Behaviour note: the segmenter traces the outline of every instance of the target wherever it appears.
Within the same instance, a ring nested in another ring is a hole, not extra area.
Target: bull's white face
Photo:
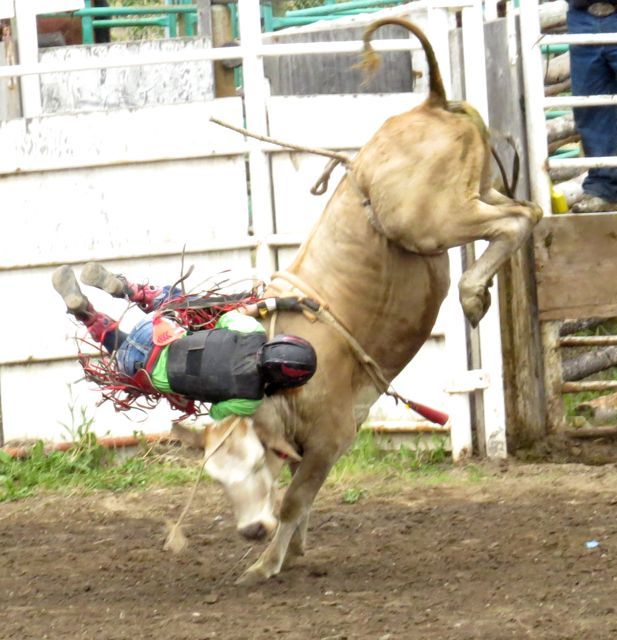
[[[274,507],[276,491],[275,481],[282,464],[268,452],[257,436],[251,418],[241,418],[226,439],[207,461],[204,470],[215,480],[221,483],[232,504],[239,532],[248,539],[260,539],[271,533],[276,527],[278,521],[274,513]],[[205,433],[206,454],[217,446],[236,418],[231,418],[207,427]]]

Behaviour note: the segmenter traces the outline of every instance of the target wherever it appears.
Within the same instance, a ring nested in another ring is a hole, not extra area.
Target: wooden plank
[[[123,58],[130,67],[107,68],[42,74],[40,78],[42,98],[42,112],[51,114],[102,111],[168,104],[208,101],[214,97],[213,63],[206,60],[140,65],[139,61],[156,56],[198,53],[211,47],[210,38],[178,38],[77,46],[53,47],[40,50],[39,56],[41,64],[54,65],[69,64],[81,62],[96,64],[102,60]]]
[[[315,147],[324,147],[330,149],[356,149],[363,145],[383,123],[389,117],[409,110],[421,103],[427,96],[411,93],[396,93],[398,94],[367,95],[299,96],[271,97],[268,101],[268,113],[270,114],[269,135],[282,141]]]
[[[382,66],[372,79],[365,85],[362,71],[357,67],[360,57],[357,53],[278,57],[265,60],[266,76],[270,79],[272,95],[301,95],[355,93],[390,93],[411,91],[413,87],[410,52],[390,52],[383,54]],[[361,40],[364,27],[336,29],[327,26],[322,30],[303,33],[298,29],[291,33],[280,32],[269,38],[269,43],[304,42],[326,42],[350,40]],[[401,37],[408,38],[408,34],[399,27],[388,26],[379,30],[374,36],[375,40]]]
[[[617,247],[617,214],[562,215],[544,218],[535,230],[534,237],[538,305],[540,320],[559,320],[617,316],[617,263],[614,258]]]
[[[503,367],[503,382],[507,430],[506,434],[509,453],[543,439],[546,432],[543,375],[538,356],[541,351],[540,330],[535,312],[533,263],[531,242],[517,252],[498,273],[499,301],[493,299],[493,305],[498,304],[501,321],[501,340]],[[485,25],[486,69],[490,125],[492,131],[512,136],[521,157],[521,166],[526,168],[526,137],[525,122],[521,106],[522,87],[519,68],[509,58],[507,20],[501,19]],[[512,166],[513,152],[500,134],[492,133],[493,141],[507,168]],[[518,198],[527,198],[529,193],[528,176],[523,168],[516,193]],[[481,359],[490,358],[490,351],[485,350]]]
[[[241,98],[224,98],[208,102],[197,102],[189,104],[160,106],[141,109],[49,116],[0,122],[0,148],[10,150],[0,155],[0,175],[100,166],[105,166],[164,160],[202,158],[210,156],[239,154],[246,150],[244,138],[237,133],[208,121],[212,115],[237,125],[243,125]]]
[[[79,261],[89,256],[123,256],[180,253],[184,245],[191,249],[224,242],[231,244],[249,234],[249,220],[245,166],[242,158],[220,158],[208,160],[146,163],[92,170],[87,169],[11,176],[3,179],[3,196],[9,203],[12,214],[11,233],[4,233],[0,238],[0,269]]]

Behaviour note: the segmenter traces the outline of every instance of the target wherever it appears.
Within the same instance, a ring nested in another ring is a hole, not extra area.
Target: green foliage
[[[564,394],[564,410],[566,418],[572,418],[577,415],[576,409],[577,405],[602,396],[614,393],[614,389],[605,391],[585,391],[581,392]],[[604,336],[617,334],[617,318],[612,318],[604,321],[598,326],[576,332],[574,336]],[[588,380],[617,380],[617,367],[613,367],[599,372],[588,378]],[[581,353],[580,349],[570,348],[570,353]]]
[[[143,440],[137,454],[128,458],[99,444],[91,430],[92,421],[81,411],[71,413],[80,417],[76,424],[65,428],[76,437],[74,443],[66,452],[46,451],[43,442],[36,443],[26,459],[15,459],[0,449],[0,501],[21,499],[41,491],[56,491],[85,493],[101,489],[118,491],[126,489],[144,488],[153,485],[177,485],[194,481],[199,470],[199,465],[187,465],[165,453],[155,453],[154,448]],[[335,465],[328,482],[356,481],[351,487],[346,489],[341,499],[345,504],[355,504],[367,494],[367,489],[357,485],[373,476],[404,479],[421,478],[430,481],[441,481],[448,477],[452,469],[446,449],[446,438],[435,436],[429,446],[419,439],[410,446],[403,446],[396,450],[386,451],[380,449],[372,432],[363,430],[359,434],[353,447]],[[288,484],[292,478],[286,468],[282,475],[282,485]],[[479,471],[466,475],[472,480],[481,480]]]
[[[352,488],[347,488],[342,497],[342,502],[345,504],[355,504],[368,493],[366,489]]]
[[[131,26],[129,27],[115,27],[111,32],[113,42],[148,40],[155,40],[165,37],[165,31],[163,27],[155,26]],[[108,0],[111,7],[130,7],[134,6],[138,7],[159,6],[164,3],[160,0]],[[139,19],[140,15],[135,17]]]
[[[0,449],[0,501],[20,499],[42,490],[74,492],[87,492],[100,489],[115,490],[144,487],[151,484],[176,485],[193,480],[198,470],[194,468],[186,469],[166,457],[154,455],[151,449],[142,449],[138,455],[121,460],[117,452],[104,447],[97,443],[94,434],[87,432],[67,451],[46,452],[42,441],[35,444],[26,459],[15,459]]]
[[[361,430],[353,446],[335,465],[332,475],[335,481],[357,474],[369,473],[390,475],[395,474],[401,475],[416,472],[421,473],[440,466],[449,458],[446,449],[446,437],[438,435],[434,436],[428,447],[418,436],[409,446],[403,445],[396,450],[384,451],[378,446],[373,433],[367,430]]]

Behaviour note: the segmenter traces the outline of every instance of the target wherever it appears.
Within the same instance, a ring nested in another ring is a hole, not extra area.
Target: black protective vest
[[[260,399],[264,396],[263,382],[257,366],[257,352],[266,341],[266,335],[260,332],[246,334],[234,332],[226,329],[214,329],[195,332],[173,342],[169,348],[167,371],[169,383],[174,392],[195,400],[206,402],[218,402],[235,398],[252,399]]]

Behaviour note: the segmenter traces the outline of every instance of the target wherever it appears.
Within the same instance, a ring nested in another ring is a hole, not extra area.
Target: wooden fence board
[[[303,55],[265,59],[265,70],[271,84],[271,95],[301,95],[355,93],[393,93],[411,91],[413,87],[411,56],[409,52],[391,52],[383,54],[382,66],[375,76],[365,83],[363,73],[357,66],[361,56],[355,53],[343,54]],[[340,41],[349,40],[361,40],[365,27],[358,27],[333,30],[328,28],[318,31],[275,35],[268,38],[271,43]],[[391,39],[399,37],[407,38],[408,34],[399,27],[386,25],[375,34],[374,39]]]
[[[617,316],[617,262],[615,258],[617,251],[617,215],[609,214],[564,215],[543,219],[536,229],[534,236],[537,286],[540,320],[557,320]]]

